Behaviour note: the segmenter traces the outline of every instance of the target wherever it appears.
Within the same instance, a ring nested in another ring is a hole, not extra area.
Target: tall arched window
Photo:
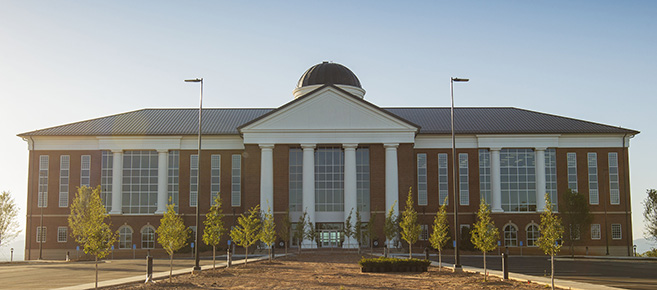
[[[119,231],[119,249],[131,249],[132,247],[132,237],[133,231],[130,227],[126,226],[123,226]]]
[[[141,231],[141,248],[144,249],[154,249],[155,241],[155,229],[151,226],[145,226]]]
[[[529,224],[526,229],[527,241],[527,246],[530,247],[534,247],[538,246],[537,242],[540,234],[538,225],[534,224]]]
[[[509,247],[513,247],[517,246],[517,228],[515,225],[509,224],[504,227],[504,245]]]

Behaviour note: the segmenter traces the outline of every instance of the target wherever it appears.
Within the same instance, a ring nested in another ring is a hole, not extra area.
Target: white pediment
[[[319,142],[323,143],[355,141],[359,143],[372,142],[397,142],[404,143],[413,142],[414,135],[418,131],[417,127],[401,119],[382,111],[375,106],[359,99],[331,86],[327,86],[322,89],[291,102],[261,119],[241,128],[246,143],[262,143],[268,138],[277,143]],[[351,140],[360,136],[362,140]],[[309,140],[314,138],[318,141]]]

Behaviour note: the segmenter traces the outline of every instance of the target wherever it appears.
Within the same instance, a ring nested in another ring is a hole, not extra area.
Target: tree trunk
[[[554,283],[554,252],[553,250],[551,257],[551,282],[552,290],[556,289],[555,288]]]
[[[412,257],[412,245],[413,244],[409,243],[409,259],[413,258]]]
[[[248,247],[249,246],[245,247],[245,267],[248,263]]]
[[[172,280],[172,267],[173,253],[171,253],[170,256],[170,269],[169,282],[173,281]]]
[[[269,260],[271,263],[272,259],[272,245],[269,245],[269,252],[268,250],[269,256]]]
[[[486,251],[482,251],[483,253],[484,271],[485,281],[487,281],[487,277],[488,275],[486,265]]]
[[[95,259],[95,289],[98,289],[98,257],[96,254]]]
[[[288,241],[285,241],[285,254],[287,257],[288,251]]]
[[[442,262],[441,249],[439,249],[439,271],[441,271],[442,267]]]
[[[215,259],[216,261],[216,247],[217,246],[213,245],[213,270],[217,269],[216,268]]]

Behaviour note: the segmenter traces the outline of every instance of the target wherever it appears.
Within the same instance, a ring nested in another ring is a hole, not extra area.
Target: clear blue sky
[[[412,1],[194,1],[58,1],[0,0],[0,92],[2,124],[0,128],[0,190],[11,190],[22,210],[20,221],[24,224],[27,175],[27,144],[15,135],[23,132],[142,108],[197,107],[198,86],[182,82],[186,78],[203,77],[205,81],[205,107],[277,107],[291,100],[296,81],[307,68],[326,59],[343,64],[356,73],[367,92],[366,99],[380,106],[449,106],[449,76],[468,77],[472,82],[456,87],[456,106],[512,106],[634,129],[643,132],[632,140],[630,148],[634,237],[643,238],[642,202],[647,188],[657,187],[656,151],[652,148],[657,142],[654,122],[657,88],[657,3],[649,1]],[[0,259],[8,259],[8,249],[1,248]]]

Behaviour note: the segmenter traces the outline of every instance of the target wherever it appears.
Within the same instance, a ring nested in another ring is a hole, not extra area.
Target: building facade
[[[198,109],[145,109],[19,134],[28,143],[29,153],[26,259],[46,258],[63,259],[68,251],[75,258],[77,244],[71,237],[67,222],[70,202],[79,186],[101,187],[103,201],[120,236],[113,255],[117,257],[143,256],[148,251],[164,254],[157,242],[155,231],[169,201],[173,202],[187,225],[195,229],[195,212],[198,205],[202,220],[217,193],[222,197],[226,226],[233,226],[237,216],[259,204],[264,209],[271,208],[279,225],[286,214],[295,222],[305,210],[309,220],[321,235],[318,242],[303,241],[304,247],[351,247],[357,244],[340,233],[348,216],[358,211],[366,223],[372,218],[381,238],[386,210],[403,211],[407,193],[412,190],[423,231],[418,245],[426,245],[435,213],[443,202],[448,202],[449,221],[453,222],[453,201],[458,203],[459,231],[472,225],[481,199],[491,205],[493,219],[500,230],[500,243],[514,252],[539,253],[536,244],[540,214],[545,207],[544,194],[548,192],[557,212],[565,191],[571,189],[587,196],[594,217],[591,225],[581,229],[576,252],[593,254],[630,255],[632,244],[628,151],[629,141],[638,131],[515,108],[455,108],[456,164],[452,162],[450,108],[382,108],[364,99],[365,92],[355,74],[340,64],[323,62],[310,68],[301,77],[293,94],[295,99],[277,108],[207,109],[203,111],[203,136],[201,157],[197,155]],[[457,167],[455,180],[452,175],[453,166]],[[454,200],[454,186],[459,197]]]

